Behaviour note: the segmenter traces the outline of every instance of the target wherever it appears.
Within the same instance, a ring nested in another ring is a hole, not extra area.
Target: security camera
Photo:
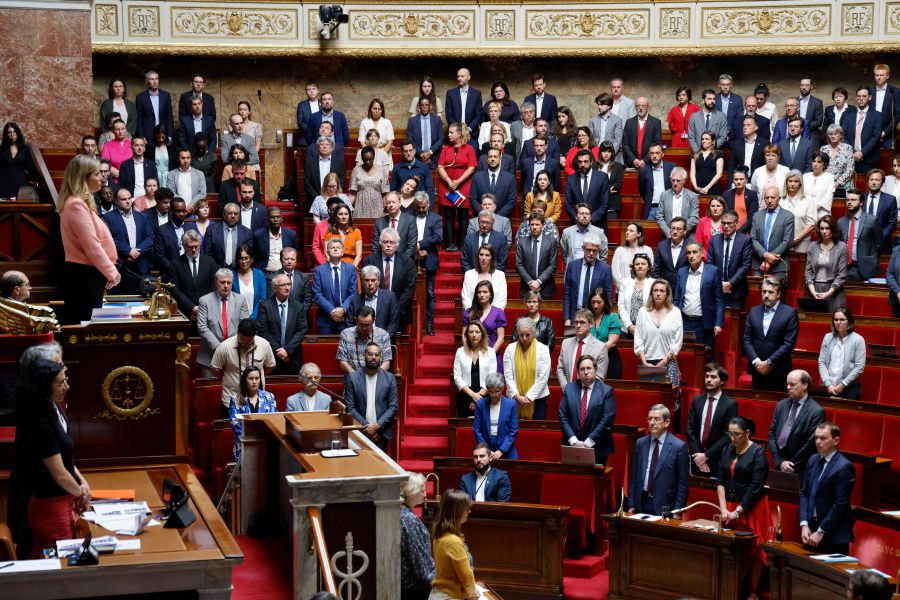
[[[320,5],[318,15],[318,27],[319,35],[324,39],[330,39],[332,34],[338,27],[340,23],[349,23],[349,16],[344,14],[342,6],[336,5]]]

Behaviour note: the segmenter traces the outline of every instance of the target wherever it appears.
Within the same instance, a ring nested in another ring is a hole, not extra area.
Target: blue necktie
[[[590,295],[591,283],[591,274],[592,264],[588,264],[586,268],[585,278],[583,285],[583,295],[580,306],[577,308],[581,308],[589,306],[588,299]]]
[[[333,298],[335,302],[335,307],[340,307],[342,304],[340,291],[339,270],[339,266],[332,266],[333,274]]]
[[[769,238],[771,230],[772,223],[774,219],[775,211],[773,210],[768,210],[766,216],[764,230],[764,246],[767,252],[769,249]]]

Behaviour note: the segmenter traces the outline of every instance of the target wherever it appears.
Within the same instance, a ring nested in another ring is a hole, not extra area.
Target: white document
[[[23,560],[8,562],[0,562],[0,580],[5,574],[12,573],[59,570],[62,569],[60,559],[39,559],[37,560]]]
[[[643,521],[654,522],[661,521],[663,517],[656,515],[652,515],[641,513],[636,513],[629,516],[629,518]]]

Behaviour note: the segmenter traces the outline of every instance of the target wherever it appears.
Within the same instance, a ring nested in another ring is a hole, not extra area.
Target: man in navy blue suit
[[[570,261],[566,268],[564,281],[563,306],[564,325],[570,325],[578,308],[590,308],[589,297],[591,291],[599,287],[603,288],[612,302],[613,294],[611,269],[606,262],[598,259],[601,243],[599,236],[590,233],[585,235],[582,245],[583,257]]]
[[[548,140],[545,134],[537,134],[534,138],[525,143],[531,142],[532,151],[530,156],[523,154],[519,162],[519,168],[521,172],[521,185],[523,198],[533,191],[537,174],[542,171],[547,171],[554,191],[561,192],[561,175],[558,155],[555,159],[548,154]]]
[[[350,135],[348,123],[344,113],[334,109],[334,98],[333,93],[329,91],[322,92],[320,100],[320,110],[312,115],[308,118],[307,135],[307,140],[316,140],[319,136],[319,125],[324,121],[331,121],[333,128],[335,146],[342,148],[346,147],[350,140]]]
[[[741,131],[740,122],[744,107],[743,98],[737,95],[732,92],[733,82],[732,76],[728,74],[720,74],[718,81],[718,85],[720,90],[715,96],[715,111],[721,112],[725,115],[728,128],[728,134],[727,139],[730,141],[736,137],[736,132]]]
[[[318,138],[318,133],[310,138],[308,128],[310,119],[313,114],[319,112],[320,108],[318,97],[318,85],[314,82],[306,82],[305,89],[308,98],[298,103],[296,111],[296,122],[298,130],[298,137],[296,141],[297,148],[305,148]]]
[[[494,213],[483,209],[478,215],[478,231],[467,234],[464,240],[461,252],[461,266],[464,273],[477,265],[478,257],[478,252],[482,245],[488,245],[493,247],[496,253],[497,269],[504,272],[508,259],[509,245],[504,234],[493,230]]]
[[[860,86],[856,91],[856,111],[855,120],[850,128],[845,131],[844,141],[853,147],[856,165],[855,169],[857,173],[864,173],[878,165],[881,142],[881,122],[882,116],[870,105],[871,97],[869,89],[865,86]]]
[[[786,100],[784,106],[785,112],[785,116],[777,121],[776,121],[770,143],[777,144],[788,136],[787,126],[790,120],[799,116],[799,102],[797,98],[791,97]],[[801,136],[809,140],[810,134],[808,128],[808,123],[804,121]]]
[[[578,379],[567,384],[564,388],[559,410],[559,421],[563,436],[563,445],[594,449],[596,465],[604,465],[609,455],[614,453],[613,429],[615,421],[616,407],[614,392],[612,388],[596,378],[596,359],[589,354],[582,354],[577,363]]]
[[[456,75],[458,86],[447,91],[444,106],[448,124],[457,123],[465,123],[469,129],[470,138],[477,138],[476,133],[481,122],[482,108],[482,96],[479,90],[469,85],[471,77],[468,68],[460,68]]]
[[[485,442],[477,444],[473,449],[474,472],[467,473],[460,478],[460,490],[466,492],[475,502],[509,502],[511,498],[511,488],[508,474],[504,471],[491,466],[491,449]]]
[[[197,133],[203,133],[208,141],[208,147],[211,152],[216,148],[218,142],[214,117],[203,112],[203,101],[199,98],[193,98],[191,101],[191,112],[180,117],[180,126],[178,134],[179,144],[179,148],[193,150],[194,146],[194,138]]]
[[[776,144],[780,151],[779,163],[792,170],[796,169],[804,173],[812,171],[811,165],[813,146],[809,139],[805,139],[802,135],[804,128],[804,120],[797,115],[787,122],[787,136]]]
[[[556,121],[558,109],[558,105],[556,97],[546,92],[546,83],[543,74],[539,73],[534,73],[531,78],[531,84],[534,92],[526,96],[524,102],[534,104],[536,108],[536,118],[545,120],[549,125]]]
[[[433,174],[428,166],[416,158],[416,146],[411,140],[405,139],[401,146],[403,161],[394,164],[391,175],[390,190],[399,192],[406,181],[415,175],[420,179],[417,190],[423,190],[428,194],[430,203],[434,203],[435,191]]]
[[[676,436],[668,433],[670,422],[670,410],[663,404],[656,404],[650,407],[647,419],[649,434],[639,439],[636,443],[632,468],[630,474],[628,501],[630,506],[629,513],[639,512],[644,514],[663,515],[663,507],[668,507],[667,512],[686,507],[690,477],[690,458],[687,444]]]
[[[687,265],[685,234],[686,236],[686,220],[682,217],[675,217],[670,221],[669,232],[669,239],[661,240],[657,246],[656,255],[653,266],[653,277],[666,279],[673,290],[676,286],[678,270]]]
[[[840,429],[835,423],[825,422],[817,426],[815,432],[815,444],[817,453],[809,458],[801,484],[799,514],[801,529],[801,542],[814,548],[818,554],[849,554],[849,544],[854,540],[850,501],[855,481],[854,465],[839,451]]]
[[[495,214],[510,217],[516,204],[517,192],[515,175],[500,168],[501,152],[493,147],[487,151],[487,169],[474,174],[470,188],[469,199],[470,205],[476,214],[481,211],[480,197],[485,194],[492,194],[496,200]]]
[[[184,220],[187,215],[186,200],[176,197],[171,201],[170,221],[160,227],[156,233],[154,243],[154,253],[157,265],[162,275],[171,275],[173,268],[173,263],[185,252],[182,243],[182,237],[185,231],[198,229],[195,224]]]
[[[171,95],[167,92],[159,88],[159,76],[157,72],[150,70],[145,73],[145,80],[148,89],[138,94],[135,100],[136,110],[136,136],[146,139],[153,139],[153,132],[156,125],[165,125],[170,141],[174,130],[174,116]]]
[[[756,121],[753,117],[747,116],[742,121],[742,135],[731,142],[731,154],[729,164],[729,173],[733,175],[735,169],[740,166],[745,166],[750,174],[765,163],[764,151],[769,139],[763,137]]]
[[[295,231],[282,225],[283,217],[280,207],[271,206],[266,209],[268,227],[253,231],[253,246],[255,258],[254,267],[265,272],[269,284],[275,273],[281,269],[281,249],[286,248],[297,248],[297,235]]]
[[[738,213],[733,210],[727,210],[722,217],[722,234],[713,237],[707,250],[707,263],[717,267],[721,275],[721,287],[724,306],[743,310],[748,293],[747,276],[750,270],[752,257],[751,243],[748,236],[736,231],[738,219]]]
[[[591,223],[606,231],[607,219],[607,211],[609,204],[609,179],[606,174],[594,168],[593,157],[590,150],[582,149],[576,155],[575,161],[577,170],[574,175],[567,177],[565,192],[564,207],[571,220],[576,221],[576,206],[581,203],[589,205],[592,209]]]
[[[657,144],[650,147],[648,151],[649,163],[638,171],[638,182],[639,192],[643,200],[643,220],[655,220],[657,207],[664,191],[671,188],[670,176],[672,171],[677,165],[664,160],[664,150],[661,145]]]
[[[792,370],[792,353],[795,347],[799,331],[799,321],[796,309],[781,302],[783,284],[782,280],[776,277],[766,277],[761,286],[762,304],[752,307],[748,313],[742,344],[744,351],[748,358],[748,371],[752,376],[753,389],[779,391],[784,389],[787,376]]]
[[[677,282],[674,295],[674,304],[681,311],[684,329],[694,331],[697,343],[704,344],[708,351],[714,347],[715,337],[720,334],[724,326],[724,307],[721,283],[723,278],[715,265],[703,263],[703,247],[698,241],[687,244],[686,253],[688,265],[679,269],[677,273]]]
[[[813,79],[807,75],[802,75],[799,82],[800,95],[797,99],[799,103],[799,114],[807,124],[807,128],[810,134],[810,141],[814,150],[817,150],[820,146],[820,137],[819,130],[821,129],[824,119],[824,106],[822,100],[812,95]]]
[[[416,226],[417,233],[416,258],[424,266],[426,273],[426,335],[434,336],[434,318],[435,296],[434,290],[436,274],[440,266],[438,250],[443,239],[443,226],[441,217],[430,209],[430,202],[425,192],[417,192],[415,196]]]
[[[130,190],[121,187],[116,194],[115,201],[116,209],[101,216],[107,224],[116,247],[118,257],[117,265],[126,268],[120,284],[113,289],[112,293],[134,294],[139,291],[141,280],[150,273],[154,234],[147,217],[140,213],[132,210],[134,200]]]
[[[432,113],[431,101],[424,97],[419,100],[418,108],[419,112],[408,120],[407,127],[407,138],[415,143],[417,157],[432,170],[437,167],[437,160],[434,156],[439,154],[444,142],[443,125],[441,119]]]
[[[879,253],[883,255],[890,254],[893,248],[892,234],[896,230],[898,213],[896,197],[881,191],[885,178],[884,171],[878,168],[867,171],[867,181],[868,191],[863,201],[863,211],[876,217],[879,232],[878,247]]]
[[[315,268],[313,272],[313,299],[318,307],[316,320],[319,334],[336,334],[347,328],[346,317],[349,307],[351,298],[358,293],[357,275],[356,270],[353,266],[342,261],[343,251],[343,241],[339,238],[330,238],[326,245],[326,250],[329,261]]]
[[[217,116],[214,97],[208,93],[204,93],[205,83],[205,77],[201,74],[197,73],[192,76],[191,90],[182,93],[179,99],[179,115],[182,117],[191,113],[191,103],[192,99],[197,98],[201,100],[203,113],[210,116],[214,123]]]
[[[215,261],[219,268],[232,268],[236,266],[236,249],[242,245],[253,245],[253,234],[251,230],[240,223],[240,206],[236,203],[228,203],[222,209],[223,219],[210,225],[203,239],[203,254],[209,256]],[[229,245],[229,236],[231,240]]]
[[[880,63],[873,66],[874,84],[870,89],[873,108],[882,115],[881,138],[883,148],[889,149],[894,147],[894,140],[896,133],[896,127],[900,118],[900,89],[888,83],[890,76],[890,67],[886,64]]]
[[[155,161],[147,159],[145,155],[146,141],[142,138],[136,137],[131,140],[132,157],[122,162],[119,169],[119,186],[130,191],[134,197],[145,196],[144,184],[149,177],[158,180],[158,174]],[[137,176],[140,170],[140,177]]]
[[[758,107],[755,95],[746,96],[744,103],[744,113],[742,117],[739,121],[742,124],[747,117],[752,118],[757,126],[758,135],[763,140],[764,144],[768,144],[772,133],[772,128],[770,119],[762,115],[757,112]],[[740,131],[734,133],[733,139],[739,138]],[[729,145],[734,148],[733,142]]]
[[[556,163],[559,168],[560,156],[559,143],[557,139],[549,134],[549,123],[544,119],[538,117],[535,121],[535,134],[533,138],[524,142],[522,146],[521,156],[519,158],[520,165],[523,160],[534,156],[535,153],[533,140],[540,136],[544,136],[547,142],[546,155]],[[562,188],[555,187],[556,192]]]

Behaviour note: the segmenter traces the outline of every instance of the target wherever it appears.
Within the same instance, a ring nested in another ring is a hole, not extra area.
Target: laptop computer
[[[595,456],[593,448],[585,448],[563,445],[561,447],[561,461],[563,464],[582,465],[595,465]]]

